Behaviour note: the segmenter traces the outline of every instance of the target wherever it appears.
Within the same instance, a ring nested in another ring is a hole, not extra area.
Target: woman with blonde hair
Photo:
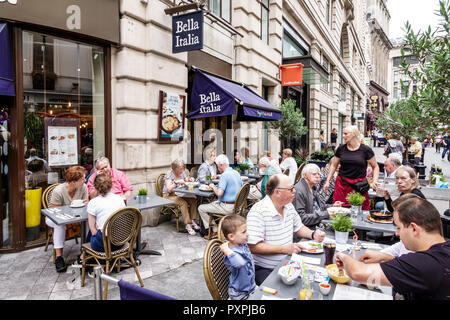
[[[206,183],[206,175],[210,175],[212,180],[217,178],[217,166],[215,163],[216,155],[216,151],[214,148],[210,148],[205,151],[205,155],[206,159],[204,163],[199,167],[197,176],[197,180],[201,183]]]
[[[189,194],[174,192],[178,185],[183,185],[187,182],[193,182],[194,178],[187,177],[185,171],[185,163],[181,160],[176,159],[172,162],[170,171],[166,173],[164,180],[163,193],[164,198],[174,201],[180,208],[184,224],[187,232],[191,235],[196,235],[196,230],[200,230],[200,227],[196,224],[195,219],[197,215],[197,201],[195,196]]]
[[[411,193],[416,195],[424,199],[426,199],[422,192],[419,190],[420,186],[417,179],[416,171],[412,167],[408,166],[400,166],[395,173],[396,182],[398,191],[400,191],[400,196]],[[384,192],[384,196],[386,204],[387,209],[391,212],[393,212],[392,200],[388,191],[385,188]]]
[[[339,174],[336,179],[335,188],[333,198],[333,202],[340,201],[344,207],[351,207],[346,198],[348,194],[354,191],[361,193],[366,199],[362,206],[363,210],[370,210],[368,191],[371,186],[375,191],[379,175],[379,168],[373,150],[367,145],[361,144],[359,129],[355,126],[348,126],[343,131],[343,138],[345,143],[337,148],[334,158],[331,161],[330,169],[323,190],[326,193],[329,187],[330,182],[339,164],[341,164]],[[367,167],[369,164],[373,169],[373,179],[369,186],[367,180]]]

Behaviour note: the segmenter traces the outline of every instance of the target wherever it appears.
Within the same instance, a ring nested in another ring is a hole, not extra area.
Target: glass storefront
[[[27,245],[30,241],[38,241],[45,237],[45,222],[41,216],[38,227],[31,217],[40,213],[40,194],[51,184],[64,182],[65,169],[73,165],[82,165],[86,170],[86,177],[92,172],[94,159],[105,154],[105,134],[104,51],[103,47],[72,41],[45,34],[23,31],[23,58],[24,129],[25,181],[26,213],[27,217],[26,230]]]
[[[12,241],[11,237],[12,231],[12,227],[10,211],[10,190],[8,178],[9,169],[10,165],[9,160],[9,151],[11,143],[10,130],[10,120],[9,113],[10,115],[9,109],[12,104],[12,97],[0,96],[0,210],[1,214],[0,227],[1,225],[0,232],[1,235],[0,240],[0,248],[5,247],[11,247]]]

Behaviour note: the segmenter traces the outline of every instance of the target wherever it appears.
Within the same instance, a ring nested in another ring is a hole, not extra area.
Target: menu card
[[[74,165],[78,164],[78,138],[77,136],[78,132],[77,127],[65,126],[48,126],[48,160],[49,166],[65,166]]]
[[[335,290],[333,297],[333,300],[393,300],[392,295],[385,294],[370,290],[351,286],[347,285],[337,284]]]

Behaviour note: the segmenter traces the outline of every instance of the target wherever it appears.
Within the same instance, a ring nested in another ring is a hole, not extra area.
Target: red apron
[[[333,203],[337,201],[343,202],[343,207],[351,207],[346,198],[348,194],[354,191],[354,190],[350,185],[346,183],[338,176],[337,176],[335,184],[334,194],[333,199]],[[362,210],[370,210],[370,206],[369,195],[367,191],[366,193],[362,194],[366,199],[363,203],[362,208]],[[345,179],[352,184],[356,183],[357,182],[363,181],[367,178],[365,177],[361,178],[353,179],[345,178]]]

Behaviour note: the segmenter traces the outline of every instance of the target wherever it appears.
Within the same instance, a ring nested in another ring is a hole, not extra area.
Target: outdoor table
[[[68,205],[59,207],[45,209],[41,209],[41,213],[53,221],[56,225],[64,225],[81,222],[81,241],[80,249],[86,238],[86,224],[88,220],[87,205],[86,203],[83,207],[73,208]],[[167,205],[175,205],[173,201],[163,198],[153,194],[147,195],[146,203],[139,203],[136,195],[127,201],[127,206],[134,207],[141,210],[161,207]],[[160,255],[159,252],[151,250],[143,251],[143,250],[147,243],[145,242],[141,243],[141,228],[139,231],[136,242],[136,248],[135,253],[137,257],[140,254],[151,254]],[[60,210],[53,210],[58,209]]]
[[[251,184],[257,181],[257,179],[249,177],[248,175],[242,175],[243,178],[244,176],[248,178],[249,179],[242,180],[243,183],[249,183]],[[212,179],[211,181],[215,184],[218,184],[219,183],[219,179]]]
[[[397,227],[392,223],[387,224],[385,223],[371,222],[373,221],[368,220],[369,211],[363,211],[362,216],[360,216],[354,221],[352,227],[363,232],[358,232],[358,237],[363,240],[367,231],[387,232],[391,233],[395,233]],[[333,221],[330,219],[325,219],[321,221],[325,224],[331,223]]]
[[[196,186],[192,189],[194,190],[189,190],[187,186],[178,186],[173,192],[185,193],[186,194],[191,194],[195,195],[199,197],[206,197],[208,198],[214,196],[214,192],[212,191],[205,191],[199,190],[199,186]]]
[[[302,279],[298,278],[295,284],[289,285],[284,284],[278,274],[278,270],[283,266],[291,259],[291,255],[286,255],[259,287],[265,286],[279,291],[273,296],[270,294],[257,289],[254,293],[249,296],[248,300],[262,300],[263,295],[268,298],[291,299],[299,300],[299,294],[301,287]],[[319,283],[310,281],[310,286],[312,289],[312,295],[311,300],[332,300],[336,289],[336,283],[330,279],[329,283],[331,286],[330,294],[326,295],[322,295],[319,290]],[[343,286],[356,287],[365,290],[368,295],[368,299],[375,299],[369,295],[372,292],[382,293],[388,295],[392,295],[392,287],[382,286],[371,290],[366,286],[352,280]],[[303,257],[312,258],[320,258],[320,265],[316,265],[324,268],[325,257],[325,253],[313,254],[302,252],[299,255]],[[358,258],[366,249],[361,248],[361,251],[351,251],[354,258]],[[362,245],[369,244],[369,242],[361,241]],[[388,247],[386,245],[378,244],[382,248]],[[331,235],[327,234],[327,238],[333,238]],[[343,252],[349,254],[349,250]],[[349,240],[348,244],[352,245]],[[337,251],[335,253],[336,256]]]

